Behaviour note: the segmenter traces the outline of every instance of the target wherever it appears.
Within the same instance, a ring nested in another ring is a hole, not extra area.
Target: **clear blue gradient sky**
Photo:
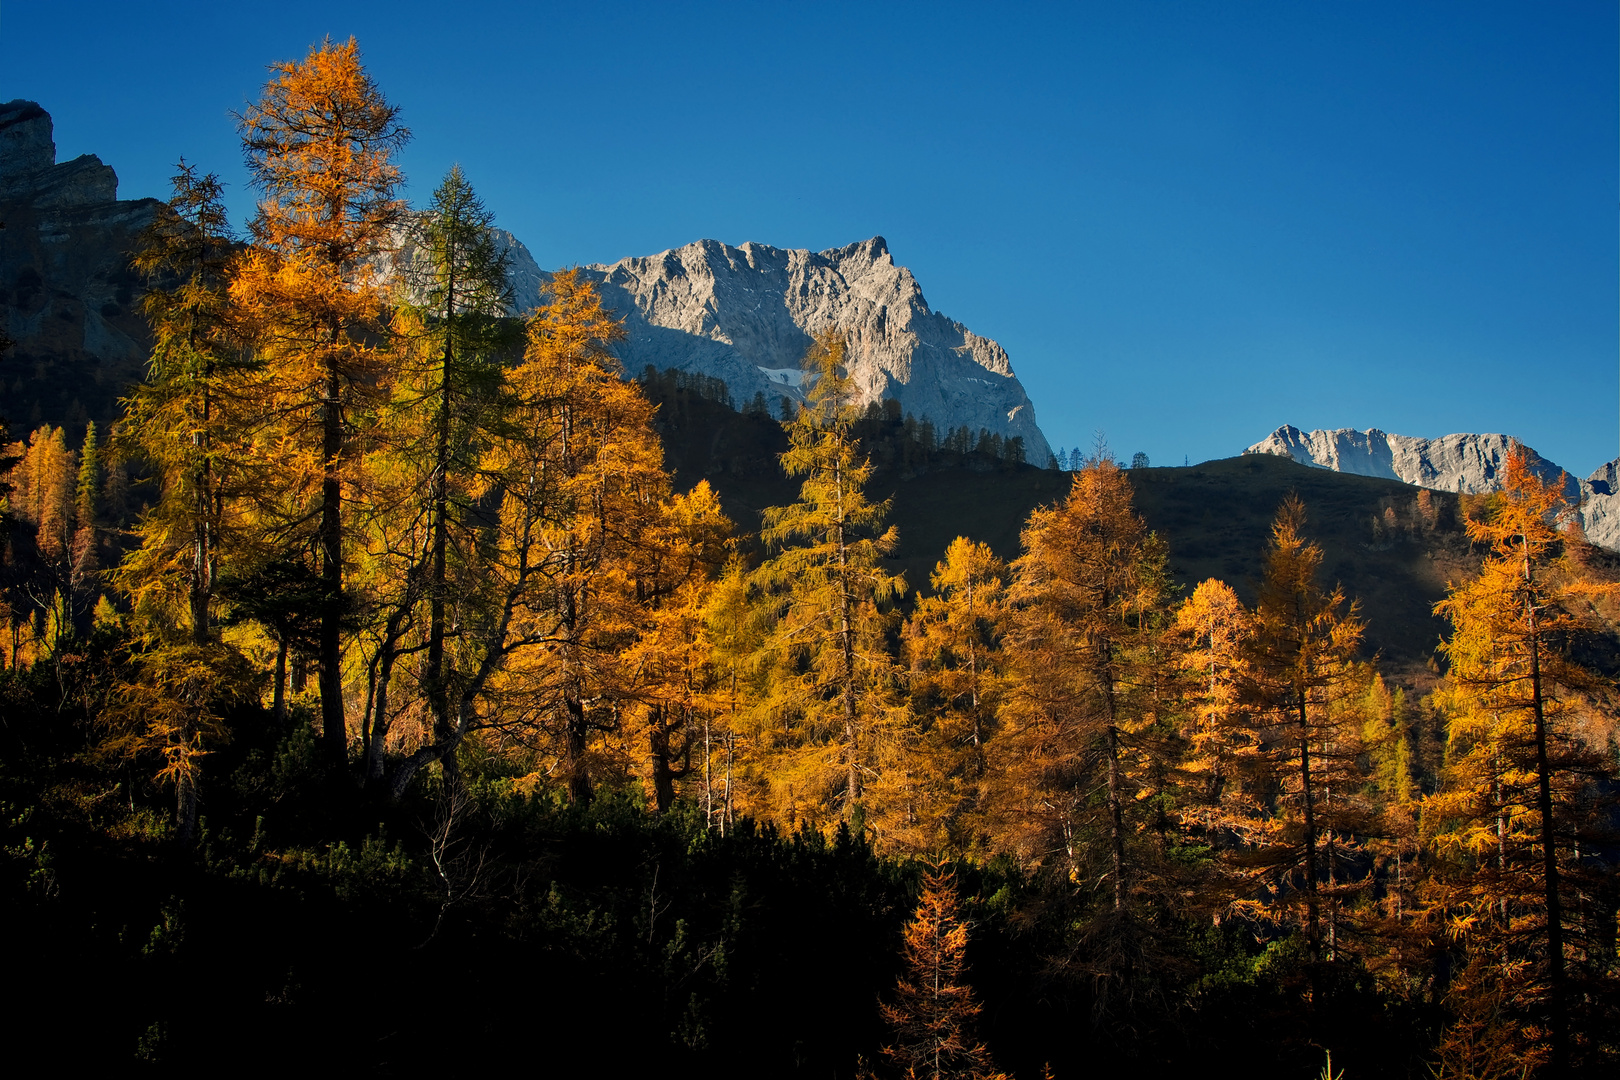
[[[252,206],[230,113],[257,96],[269,61],[300,58],[322,36],[358,36],[368,67],[416,135],[403,160],[420,202],[454,161],[544,267],[608,261],[710,238],[822,249],[882,234],[935,308],[1006,345],[1053,445],[1086,444],[1100,428],[1119,454],[1146,451],[1157,465],[1231,455],[1280,426],[1370,428],[1430,437],[1457,431],[1507,431],[1582,476],[1617,453],[1617,204],[1620,200],[1616,3],[1262,3],[868,4],[226,3],[9,3],[0,8],[0,99],[35,98],[54,115],[60,157],[93,152],[118,170],[123,197],[162,196],[180,155],[228,181],[239,221]]]

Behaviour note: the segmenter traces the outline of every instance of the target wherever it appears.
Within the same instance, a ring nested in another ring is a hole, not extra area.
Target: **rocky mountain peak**
[[[1500,472],[1514,438],[1500,433],[1473,434],[1463,433],[1427,438],[1390,434],[1377,429],[1320,429],[1307,432],[1285,424],[1264,440],[1249,447],[1244,453],[1266,453],[1290,457],[1301,464],[1361,475],[1397,480],[1417,486],[1457,493],[1486,493],[1500,489]],[[1558,481],[1564,471],[1529,447],[1525,447],[1532,470],[1549,481]],[[1579,483],[1567,476],[1564,481],[1572,498],[1577,496]]]
[[[896,399],[904,412],[931,422],[940,438],[960,427],[1023,439],[1025,461],[1045,466],[1052,452],[1035,420],[1034,410],[1002,346],[931,310],[912,271],[895,263],[885,238],[878,236],[821,252],[780,248],[752,241],[736,246],[708,238],[655,254],[582,267],[583,275],[597,284],[606,305],[624,320],[627,337],[617,349],[628,375],[637,376],[648,366],[723,379],[737,408],[762,400],[773,415],[784,398],[803,402],[800,362],[817,332],[837,330],[849,344],[849,369],[865,402]],[[511,233],[497,229],[496,240],[506,255],[515,316],[539,307],[550,275]],[[420,257],[403,229],[386,278]]]
[[[816,333],[840,331],[849,343],[850,372],[866,401],[894,398],[907,413],[930,420],[941,433],[961,426],[1024,439],[1026,460],[1044,465],[1051,451],[1035,420],[1033,408],[1002,346],[931,310],[911,270],[895,264],[886,241],[880,237],[818,252],[748,242],[737,247],[707,239],[663,252],[583,268],[600,286],[606,303],[625,318],[629,336],[620,351],[628,370],[673,368],[723,378],[739,406],[761,395],[774,408],[780,397],[803,400],[798,365]]]

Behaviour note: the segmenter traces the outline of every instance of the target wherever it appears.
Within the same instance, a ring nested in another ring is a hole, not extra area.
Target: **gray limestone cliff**
[[[118,398],[143,376],[150,336],[137,305],[143,282],[129,267],[129,256],[160,203],[152,199],[118,201],[116,173],[92,154],[57,164],[51,116],[35,102],[18,100],[0,106],[0,266],[0,316],[16,346],[0,365],[0,414],[9,420],[14,438],[42,421],[68,426],[70,443],[78,438],[87,419],[105,425],[118,415]]]
[[[1375,429],[1319,429],[1306,432],[1287,424],[1244,451],[1285,456],[1307,466],[1400,481],[1420,487],[1457,493],[1478,494],[1500,490],[1502,466],[1513,438],[1502,434],[1454,434],[1432,439],[1391,434]],[[1579,505],[1578,520],[1590,542],[1620,552],[1620,458],[1606,465],[1581,482],[1526,445],[1531,470],[1549,482],[1563,482],[1566,496]]]
[[[1616,459],[1599,468],[1581,483],[1581,500],[1580,518],[1583,530],[1592,543],[1610,550],[1620,551],[1620,459]]]
[[[1417,486],[1458,493],[1482,493],[1498,490],[1500,472],[1512,439],[1502,434],[1454,434],[1432,439],[1389,434],[1375,428],[1366,430],[1342,429],[1304,431],[1285,424],[1266,439],[1249,447],[1244,453],[1267,453],[1289,457],[1303,464],[1342,472],[1397,480]],[[1549,480],[1557,480],[1562,470],[1527,447],[1532,470]]]
[[[896,265],[881,236],[821,253],[749,243],[736,247],[707,239],[655,255],[584,267],[584,274],[598,283],[606,303],[625,319],[628,337],[618,350],[629,374],[638,374],[647,364],[724,378],[738,407],[762,393],[774,412],[780,396],[802,401],[799,364],[815,333],[831,329],[845,333],[849,343],[849,368],[866,401],[895,398],[905,412],[930,419],[940,432],[963,426],[1023,438],[1027,461],[1045,465],[1051,451],[1003,347],[930,309],[912,272]],[[511,280],[518,311],[537,306],[546,275],[511,234],[502,234],[512,265]]]

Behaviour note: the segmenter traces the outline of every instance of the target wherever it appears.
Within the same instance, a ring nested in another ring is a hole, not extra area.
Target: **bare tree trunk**
[[[1313,960],[1321,960],[1321,937],[1318,889],[1317,842],[1314,801],[1310,768],[1309,734],[1306,690],[1302,684],[1298,689],[1298,718],[1300,729],[1300,759],[1304,824],[1305,866],[1305,887],[1307,898],[1308,939]]]
[[[563,717],[565,752],[565,767],[570,804],[582,809],[588,808],[593,798],[593,791],[586,756],[588,731],[584,705],[576,694],[569,692],[563,698]]]
[[[710,720],[707,713],[704,718],[704,775],[705,813],[706,827],[712,828],[714,812],[713,808],[711,736],[710,727]]]
[[[837,529],[840,634],[841,698],[847,759],[847,773],[844,821],[853,822],[860,797],[860,783],[857,703],[856,699],[853,615],[842,515],[842,475],[836,477],[840,494],[839,521]]]
[[[1527,599],[1531,654],[1531,682],[1537,764],[1538,799],[1546,913],[1546,934],[1550,972],[1549,983],[1553,1045],[1552,1075],[1561,1077],[1567,1073],[1569,1062],[1569,1043],[1560,887],[1550,780],[1551,772],[1549,762],[1536,613],[1533,604]]]
[[[1117,726],[1111,723],[1107,726],[1108,782],[1108,800],[1110,816],[1112,865],[1114,884],[1113,893],[1114,911],[1121,912],[1125,909],[1126,892],[1124,872],[1122,801],[1120,788],[1119,751],[1119,734]]]
[[[724,805],[722,821],[722,836],[725,836],[728,828],[734,825],[732,810],[733,805],[731,788],[732,766],[732,754],[734,734],[728,730],[726,737],[726,764]]]
[[[655,813],[661,814],[667,811],[675,800],[674,773],[670,763],[670,735],[666,706],[654,706],[654,712],[649,722],[648,775]]]
[[[273,678],[273,695],[272,710],[274,718],[278,723],[286,718],[286,695],[289,643],[283,638],[278,641],[278,648]]]
[[[432,544],[429,574],[429,626],[423,685],[432,719],[435,740],[443,740],[450,733],[449,698],[444,669],[446,609],[448,484],[450,457],[450,366],[454,360],[449,330],[441,364],[439,398],[437,407],[435,457],[432,484]],[[454,279],[452,274],[447,313],[454,317]]]
[[[193,643],[200,645],[206,644],[211,636],[209,605],[213,587],[215,553],[213,548],[211,524],[212,518],[212,468],[208,457],[204,454],[196,474],[193,512],[195,516],[194,543],[195,547],[190,586],[190,602]],[[193,450],[205,452],[211,412],[211,398],[205,390],[200,428],[192,437]],[[192,335],[195,344],[196,328],[193,322]],[[211,373],[211,363],[206,373]]]
[[[378,667],[377,683],[371,715],[367,720],[365,779],[368,784],[382,780],[384,775],[383,751],[389,724],[389,693],[392,669],[397,657],[391,641],[385,640],[380,647],[383,651]]]
[[[324,455],[319,542],[323,591],[319,638],[319,666],[318,675],[321,704],[323,737],[329,759],[340,767],[347,763],[347,738],[341,667],[341,628],[343,609],[342,532],[340,458],[342,447],[341,389],[338,372],[329,368],[326,378],[326,394],[322,409]]]
[[[182,770],[176,780],[176,814],[177,836],[181,843],[188,844],[193,840],[198,814],[198,795],[194,776],[190,770]]]

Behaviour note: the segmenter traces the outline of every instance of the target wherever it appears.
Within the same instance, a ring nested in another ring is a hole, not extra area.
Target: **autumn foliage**
[[[6,449],[0,854],[17,926],[61,916],[62,940],[97,940],[153,969],[184,953],[182,893],[223,912],[244,895],[265,906],[255,927],[305,927],[224,1006],[186,996],[210,979],[174,959],[163,1017],[124,1040],[149,1062],[177,1052],[164,1024],[255,1009],[256,1032],[332,1030],[352,1006],[371,1019],[354,1062],[406,1045],[448,1068],[468,1046],[546,1021],[624,1036],[666,1071],[849,1074],[860,1055],[892,1076],[998,1077],[989,1052],[1021,1070],[1183,1070],[1209,1047],[1299,1072],[1329,1046],[1360,1075],[1602,1075],[1617,1056],[1615,573],[1566,528],[1563,492],[1508,455],[1501,492],[1469,502],[1463,575],[1437,610],[1449,628],[1431,673],[1381,671],[1357,602],[1331,576],[1302,500],[1279,506],[1254,579],[1177,584],[1171,549],[1136,509],[1137,480],[1100,442],[1004,550],[958,535],[924,581],[907,581],[869,430],[884,414],[849,377],[851,341],[829,326],[809,343],[799,395],[768,428],[797,496],[763,508],[708,480],[676,485],[651,391],[624,372],[625,328],[588,268],[549,274],[535,311],[515,311],[493,216],[458,165],[414,211],[397,160],[409,133],[348,40],[278,65],[237,121],[259,203],[242,241],[228,225],[219,178],[185,163],[139,254],[153,356],[113,433],[40,426]],[[125,919],[55,906],[64,880],[50,842],[160,892],[161,924],[136,947]],[[311,954],[332,996],[302,1012]],[[931,426],[907,467],[942,466]],[[1022,451],[979,458],[1019,477]],[[115,965],[94,986],[123,986],[129,971]],[[1413,501],[1433,529],[1438,498]]]
[[[938,1080],[1005,1080],[1005,1074],[995,1071],[987,1047],[974,1038],[974,1024],[982,1009],[966,981],[968,928],[960,908],[954,875],[941,867],[925,873],[916,912],[904,930],[904,971],[894,991],[892,1002],[882,1004],[881,1014],[893,1033],[893,1042],[883,1048],[882,1055],[901,1076]]]

